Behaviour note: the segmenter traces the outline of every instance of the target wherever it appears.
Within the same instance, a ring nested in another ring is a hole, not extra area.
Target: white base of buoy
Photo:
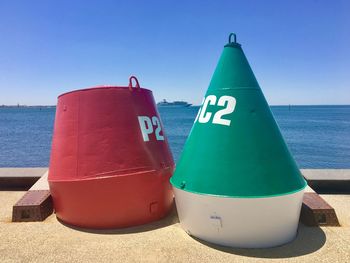
[[[303,197],[304,190],[292,194],[263,198],[233,198],[191,193],[174,187],[176,205],[181,225],[186,232],[190,235],[209,242],[225,246],[245,248],[262,248],[278,246],[292,241],[296,236]]]

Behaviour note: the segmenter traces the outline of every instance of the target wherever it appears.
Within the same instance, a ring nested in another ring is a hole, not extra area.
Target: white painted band
[[[291,194],[273,197],[263,198],[231,198],[191,193],[174,187],[175,197],[178,213],[181,225],[185,231],[191,235],[203,240],[221,245],[234,247],[249,248],[260,248],[277,246],[292,241],[296,236],[303,196],[304,190]]]

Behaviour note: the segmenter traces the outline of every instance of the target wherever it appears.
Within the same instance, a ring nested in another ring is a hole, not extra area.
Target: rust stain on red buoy
[[[88,228],[109,228],[133,226],[153,221],[164,217],[171,208],[173,201],[173,194],[169,183],[169,179],[173,173],[174,163],[154,99],[151,91],[140,87],[136,78],[132,76],[129,81],[129,86],[124,87],[110,86],[103,86],[69,92],[59,96],[57,104],[49,173],[49,184],[57,217],[66,223]],[[136,87],[132,87],[132,80],[136,81]]]

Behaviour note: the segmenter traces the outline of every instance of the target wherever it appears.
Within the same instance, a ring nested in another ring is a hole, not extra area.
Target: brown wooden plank
[[[49,190],[29,190],[13,207],[12,222],[23,222],[42,221],[46,219],[46,218],[53,213],[53,207],[51,195]]]
[[[335,212],[334,208],[330,206],[327,202],[316,193],[305,193],[304,195],[303,202],[300,219],[302,223],[308,226],[340,226],[338,219]]]

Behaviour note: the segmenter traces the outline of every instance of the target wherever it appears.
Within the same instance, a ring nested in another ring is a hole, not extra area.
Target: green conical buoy
[[[231,34],[219,61],[204,99],[171,180],[174,190],[181,224],[190,234],[209,241],[225,245],[245,247],[263,247],[281,244],[291,240],[295,235],[297,227],[303,193],[306,183],[290,153],[240,45],[236,41],[236,34]]]

